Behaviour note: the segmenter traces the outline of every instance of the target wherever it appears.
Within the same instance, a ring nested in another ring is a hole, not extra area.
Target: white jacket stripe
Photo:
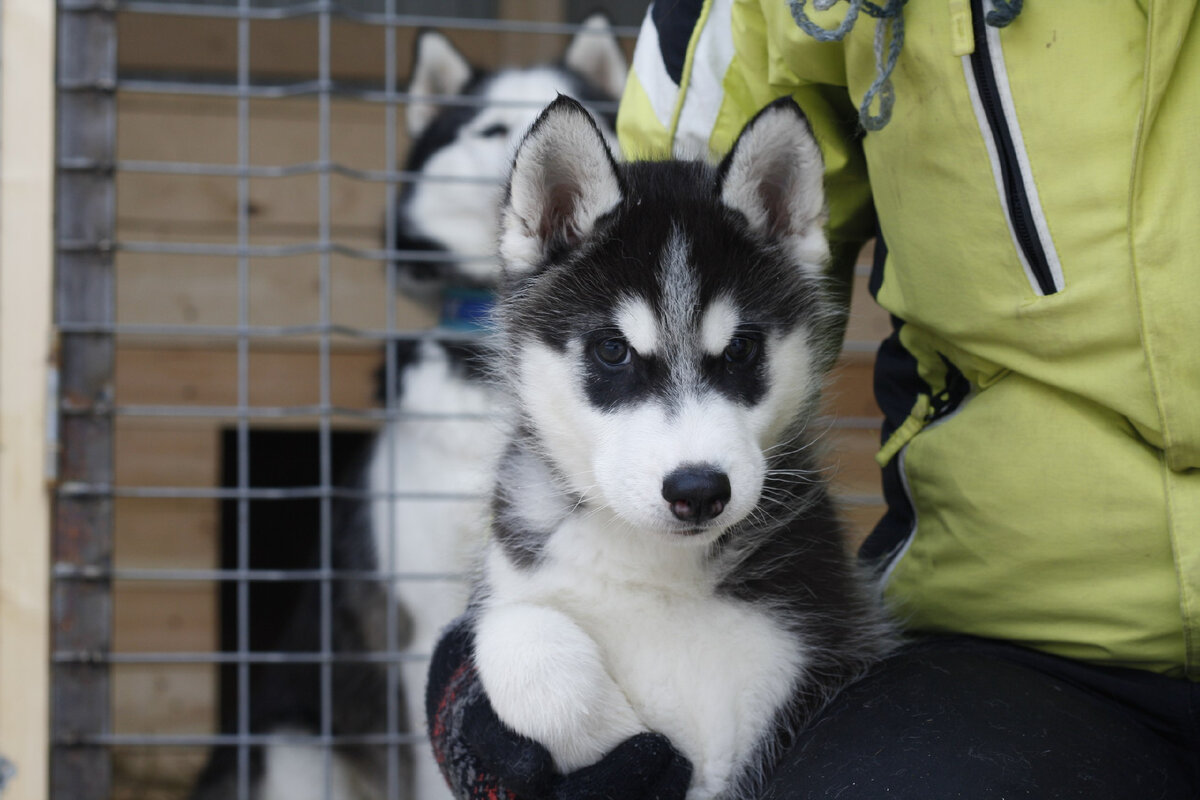
[[[670,130],[679,94],[679,87],[671,78],[662,59],[657,30],[648,10],[643,21],[634,54],[632,69],[650,101],[657,120],[665,129]]]
[[[998,29],[984,24],[988,54],[1005,123],[1019,170],[1022,184],[1037,238],[1041,246],[1055,291],[1061,291],[1065,285],[1060,260],[1049,231],[1048,225],[1033,176],[1015,108]],[[998,149],[978,88],[978,78],[971,62],[971,55],[961,57],[972,105],[987,148],[998,192],[1002,202],[1007,196]],[[1005,215],[1017,254],[1031,286],[1038,295],[1045,294],[1031,266],[1016,231],[1007,203],[1004,203]],[[982,5],[985,12],[993,8],[992,0],[983,0]]]
[[[674,154],[678,157],[704,157],[708,155],[708,144],[724,99],[724,79],[734,55],[734,46],[732,34],[732,0],[712,0],[706,14],[702,13],[703,27],[694,49],[690,76],[685,79],[686,88],[674,138]]]

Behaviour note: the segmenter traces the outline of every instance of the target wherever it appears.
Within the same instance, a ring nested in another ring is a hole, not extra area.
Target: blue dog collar
[[[491,328],[491,316],[495,303],[495,297],[492,291],[483,289],[449,288],[443,292],[440,322],[441,327],[464,331],[483,331]]]

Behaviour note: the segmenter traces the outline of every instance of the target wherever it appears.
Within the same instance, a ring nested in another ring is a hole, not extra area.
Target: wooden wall
[[[887,319],[870,303],[862,276],[858,277],[848,338],[853,345],[843,356],[831,394],[833,410],[842,421],[828,433],[838,492],[849,500],[846,509],[858,537],[881,515],[877,471],[872,460],[878,441],[877,415],[870,391],[871,353],[867,346],[887,333]],[[120,324],[229,325],[237,323],[237,264],[234,258],[120,252],[117,258],[117,313]],[[232,341],[203,338],[125,335],[117,343],[116,402],[121,405],[230,406],[237,401],[237,357]],[[118,240],[234,244],[237,239],[237,181],[233,178],[118,172]],[[179,161],[235,165],[237,158],[237,103],[233,99],[123,92],[118,93],[118,159],[125,161]],[[116,481],[119,486],[213,487],[219,484],[220,434],[234,419],[121,416],[116,427]],[[115,586],[114,647],[125,652],[210,651],[218,648],[218,586],[208,582],[127,582]],[[217,670],[209,665],[121,666],[114,670],[113,719],[117,733],[198,734],[216,730]],[[218,501],[125,499],[116,502],[116,566],[209,569],[219,564]],[[123,75],[230,75],[236,67],[236,29],[233,22],[127,14],[120,16],[120,62]],[[251,259],[248,315],[252,325],[308,325],[320,319],[317,256]],[[319,393],[316,340],[299,337],[251,342],[250,405],[290,406],[317,403]],[[250,243],[278,245],[317,239],[317,177],[251,180]],[[305,98],[250,102],[251,163],[258,165],[286,165],[317,160],[317,101]],[[179,797],[205,755],[196,748],[122,748],[114,765],[119,797]],[[388,301],[382,263],[332,256],[332,322],[384,329]],[[307,80],[316,75],[315,21],[302,20],[251,25],[254,75]],[[331,147],[333,160],[355,168],[382,169],[386,160],[383,106],[335,99],[331,109]],[[363,249],[381,247],[386,188],[335,176],[331,179],[332,238]],[[333,404],[354,409],[373,407],[373,372],[382,361],[378,345],[337,338],[332,344]],[[333,26],[333,72],[338,80],[380,80],[383,72],[383,33],[377,29],[340,21]],[[563,45],[560,37],[452,31],[451,37],[483,64],[555,58]],[[551,4],[508,2],[501,7],[511,18],[544,19]],[[423,327],[431,321],[420,308],[397,298],[400,327]],[[408,71],[411,31],[399,32],[400,80]],[[290,420],[288,426],[312,429],[316,421]],[[338,421],[336,426],[361,427],[362,423]]]

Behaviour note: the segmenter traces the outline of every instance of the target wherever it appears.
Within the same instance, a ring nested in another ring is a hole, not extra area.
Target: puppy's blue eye
[[[486,138],[506,137],[509,132],[509,127],[501,123],[495,123],[480,131],[479,136]]]
[[[601,362],[609,366],[621,366],[631,362],[632,350],[626,341],[621,338],[610,338],[598,342],[593,349],[596,356]]]
[[[725,360],[732,364],[745,364],[751,362],[758,354],[758,342],[753,338],[742,336],[735,336],[730,341],[724,351]]]

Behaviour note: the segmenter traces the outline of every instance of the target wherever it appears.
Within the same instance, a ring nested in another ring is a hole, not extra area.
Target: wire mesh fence
[[[458,573],[399,564],[395,553],[376,553],[374,561],[341,557],[343,521],[380,505],[479,503],[478,492],[400,481],[404,455],[380,428],[488,421],[476,411],[404,409],[399,398],[399,358],[413,344],[475,337],[439,327],[428,309],[404,296],[391,263],[449,261],[459,255],[397,248],[396,205],[404,187],[422,181],[495,188],[496,174],[439,174],[403,168],[413,42],[420,28],[445,30],[472,60],[485,66],[556,59],[593,5],[573,2],[360,0],[195,0],[191,2],[59,0],[56,319],[60,337],[60,460],[53,539],[52,790],[53,798],[185,798],[218,751],[230,766],[226,798],[251,798],[263,768],[258,753],[267,746],[300,748],[321,784],[309,797],[341,796],[338,754],[366,752],[382,784],[355,796],[411,797],[411,753],[425,739],[400,691],[429,657],[405,638],[405,586],[454,586]],[[260,718],[262,696],[288,680],[291,669],[311,691],[312,727],[266,726]],[[340,605],[348,587],[367,587],[381,609],[357,647],[342,647]],[[378,724],[358,728],[342,724],[346,688],[358,668],[371,669]],[[864,453],[873,446],[874,410],[851,408],[839,425]],[[637,0],[607,8],[627,53],[646,4]],[[866,519],[879,512],[875,490],[850,481],[842,499]],[[298,614],[307,614],[308,638],[300,649],[272,645]],[[442,107],[477,108],[480,98],[451,93],[433,98]],[[383,481],[366,485],[361,465],[373,450]],[[542,103],[518,98],[499,102],[534,109]],[[396,526],[394,513],[382,513],[375,524]]]
[[[564,9],[543,3],[544,18],[487,2],[226,2],[60,3],[59,310],[64,379],[61,398],[63,465],[57,500],[55,571],[56,612],[53,789],[55,797],[183,796],[212,747],[236,751],[235,797],[251,797],[252,748],[271,744],[315,747],[327,793],[334,792],[332,753],[340,746],[370,746],[386,751],[386,797],[407,796],[400,770],[401,750],[422,739],[399,709],[399,665],[426,659],[397,641],[397,581],[454,581],[455,575],[335,563],[337,503],[478,500],[455,491],[369,490],[340,474],[335,439],[397,420],[396,343],[431,337],[430,321],[400,301],[389,264],[397,259],[437,261],[445,255],[394,251],[395,195],[406,182],[439,178],[400,170],[407,72],[414,28],[433,27],[485,37],[479,42],[550,52],[579,29]],[[315,667],[319,725],[303,733],[254,729],[254,669],[284,665]],[[335,730],[335,665],[374,664],[386,671],[384,729],[351,733]],[[334,648],[334,586],[354,582],[377,585],[385,594],[382,647],[362,653]],[[289,611],[257,588],[316,586],[315,647],[304,652],[266,650],[255,619]],[[316,552],[302,568],[266,568],[254,540],[269,538],[285,504],[304,504]],[[300,486],[252,481],[256,442],[278,457],[279,444],[263,444],[261,426],[308,435],[307,476]],[[498,175],[458,175],[442,180],[495,185]],[[206,141],[205,116],[219,118],[221,144]],[[382,364],[384,397],[375,403],[369,377]],[[365,68],[348,49],[363,46],[373,51]],[[479,103],[470,97],[444,97],[443,105]],[[305,208],[288,208],[288,193],[301,194]],[[368,156],[355,147],[364,136],[376,146]],[[214,465],[220,449],[227,464],[223,479]],[[233,533],[218,541],[219,516]],[[310,157],[294,159],[301,139]],[[164,54],[159,36],[180,51]]]

